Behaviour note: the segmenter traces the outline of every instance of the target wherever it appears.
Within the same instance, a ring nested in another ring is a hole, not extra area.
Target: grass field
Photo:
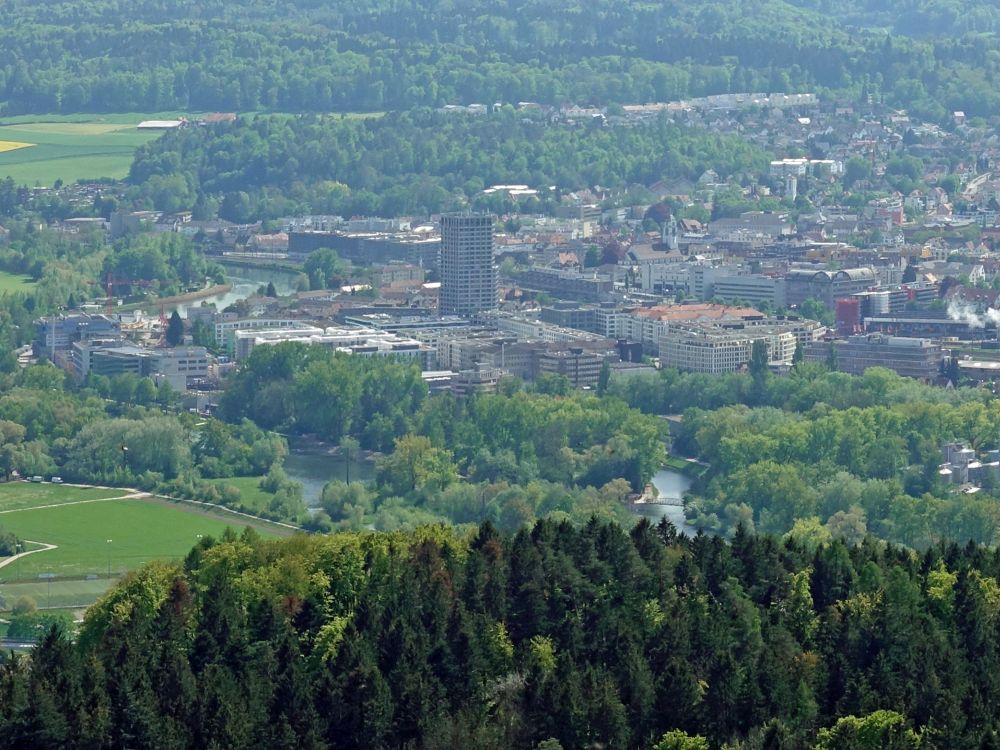
[[[40,484],[25,482],[10,482],[0,485],[0,515],[5,515],[10,511],[34,508],[41,506],[107,498],[121,497],[127,494],[126,490],[112,489],[84,488],[46,483]],[[5,523],[0,519],[0,526]]]
[[[36,283],[28,277],[9,273],[0,270],[0,294],[7,292],[16,292],[29,290]]]
[[[183,556],[196,544],[200,535],[219,535],[228,527],[241,528],[246,522],[236,517],[230,519],[189,506],[157,500],[100,500],[121,497],[125,491],[74,488],[63,485],[22,483],[0,484],[0,514],[0,525],[24,540],[28,549],[38,548],[27,541],[54,545],[58,548],[25,556],[0,569],[0,577],[4,582],[38,580],[38,574],[51,573],[61,577],[95,575],[106,578],[110,565],[111,575],[119,575],[153,559],[171,559]],[[266,526],[256,526],[262,534],[270,534]]]

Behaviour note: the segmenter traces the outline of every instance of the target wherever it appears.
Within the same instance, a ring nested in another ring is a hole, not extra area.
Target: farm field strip
[[[3,153],[20,149],[31,147],[35,145],[34,143],[22,142],[18,141],[0,140],[0,153]]]

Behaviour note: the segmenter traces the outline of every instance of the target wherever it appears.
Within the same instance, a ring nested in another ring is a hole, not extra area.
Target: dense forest
[[[371,118],[273,115],[242,119],[233,124],[178,130],[139,148],[130,172],[128,197],[139,205],[170,211],[192,208],[199,219],[217,213],[235,222],[305,213],[353,215],[425,215],[483,200],[482,189],[491,185],[527,183],[543,190],[521,209],[538,212],[542,201],[557,202],[560,192],[596,185],[619,186],[634,182],[648,184],[665,177],[697,179],[709,167],[724,175],[764,170],[768,155],[736,137],[716,135],[674,125],[667,120],[632,128],[551,126],[541,115],[529,116],[509,108],[483,117],[442,114],[426,109]]]
[[[2,113],[159,111],[170,110],[370,111],[473,102],[597,103],[659,101],[734,91],[812,90],[887,97],[888,102],[940,120],[954,108],[978,117],[1000,114],[1000,99],[990,83],[998,72],[1000,13],[994,3],[947,0],[931,3],[889,3],[878,0],[805,0],[694,4],[670,0],[570,4],[542,0],[526,3],[485,0],[456,4],[445,0],[318,3],[314,0],[225,2],[96,0],[89,2],[11,0],[6,6],[8,17],[18,20],[0,29],[0,45],[8,54],[0,73]]]
[[[850,549],[840,541],[816,546],[739,532],[730,545],[715,537],[680,538],[666,521],[656,528],[643,521],[628,533],[614,524],[543,521],[509,535],[486,524],[464,536],[437,526],[406,534],[346,534],[264,542],[251,532],[200,541],[183,562],[152,564],[131,575],[91,609],[74,643],[54,629],[29,659],[10,657],[0,669],[0,748],[457,748],[548,750],[593,747],[671,750],[750,749],[901,750],[997,747],[1000,689],[996,675],[1000,556],[977,546],[938,545],[921,555],[870,540]]]

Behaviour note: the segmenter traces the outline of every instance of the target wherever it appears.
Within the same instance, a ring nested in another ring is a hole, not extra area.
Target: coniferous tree
[[[175,309],[170,316],[165,336],[166,342],[171,346],[176,346],[182,343],[184,334],[184,323],[178,312]]]

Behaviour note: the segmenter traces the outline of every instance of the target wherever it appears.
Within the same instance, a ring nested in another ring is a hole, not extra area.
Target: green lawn
[[[82,488],[58,484],[21,482],[0,483],[0,526],[4,525],[3,511],[16,510],[40,506],[89,500],[120,497],[127,494],[126,490],[110,489]]]
[[[37,580],[40,573],[52,573],[58,576],[108,575],[109,565],[112,575],[118,575],[155,559],[173,559],[185,555],[197,541],[199,535],[219,535],[229,526],[238,528],[244,525],[238,518],[230,520],[158,501],[130,500],[113,500],[49,508],[35,508],[2,514],[0,524],[23,540],[57,545],[57,549],[45,551],[23,557],[0,569],[0,579]]]
[[[30,277],[13,274],[6,272],[0,270],[0,294],[4,293],[26,291],[30,289],[34,286],[35,282],[30,279]]]

